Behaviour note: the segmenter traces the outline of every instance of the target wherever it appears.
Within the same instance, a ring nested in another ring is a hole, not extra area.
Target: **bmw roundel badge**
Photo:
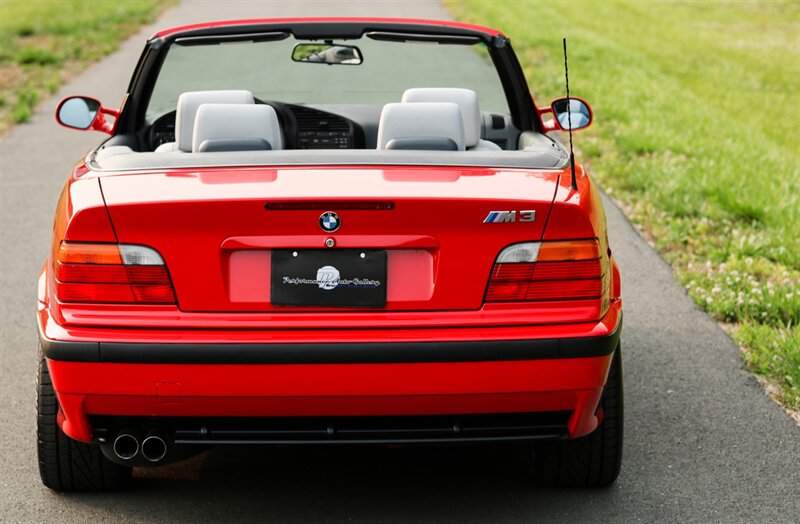
[[[327,211],[320,216],[319,221],[320,226],[323,231],[331,233],[339,229],[341,221],[337,213],[331,211]]]

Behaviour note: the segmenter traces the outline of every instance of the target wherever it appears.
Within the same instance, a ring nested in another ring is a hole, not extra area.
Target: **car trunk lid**
[[[162,254],[171,276],[180,310],[202,312],[339,310],[343,307],[372,310],[451,310],[480,308],[497,253],[511,243],[540,240],[555,193],[559,171],[475,168],[425,167],[340,168],[232,168],[151,173],[118,173],[100,176],[102,189],[119,243],[150,245]],[[377,265],[365,280],[384,286],[383,301],[374,295],[368,300],[360,301],[357,289],[349,299],[325,303],[326,290],[312,271],[345,263],[354,279],[370,260]],[[309,298],[288,302],[286,290],[275,289],[288,278],[300,283],[290,284]],[[331,258],[332,252],[352,254],[350,259]],[[322,216],[340,221],[334,231],[323,230],[333,223]]]

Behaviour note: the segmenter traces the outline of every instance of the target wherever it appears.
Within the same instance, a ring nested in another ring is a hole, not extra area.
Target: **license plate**
[[[354,307],[374,308],[384,307],[386,303],[387,255],[386,250],[273,250],[271,258],[271,304],[281,306]]]

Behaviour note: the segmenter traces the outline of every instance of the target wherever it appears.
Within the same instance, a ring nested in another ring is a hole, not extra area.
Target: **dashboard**
[[[274,102],[265,102],[257,101],[271,106],[275,109],[282,127],[287,149],[365,149],[364,131],[359,124],[343,116],[307,106]],[[148,138],[149,145],[152,151],[162,144],[175,141],[175,127],[176,111],[171,111],[156,119],[150,127]]]

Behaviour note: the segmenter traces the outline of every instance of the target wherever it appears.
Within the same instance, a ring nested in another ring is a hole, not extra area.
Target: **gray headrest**
[[[178,102],[176,115],[175,138],[179,151],[191,152],[193,141],[192,136],[197,111],[199,106],[206,103],[225,104],[254,104],[252,92],[244,90],[217,90],[215,91],[198,91],[186,92],[180,95]]]
[[[454,103],[391,103],[384,106],[381,115],[378,128],[377,149],[408,149],[405,144],[412,144],[414,149],[465,150],[464,131],[460,108]],[[391,141],[394,144],[404,144],[403,147],[388,147]]]
[[[481,129],[481,115],[477,95],[473,90],[458,88],[412,88],[405,91],[402,97],[402,103],[433,103],[450,102],[459,105],[464,125],[464,135],[465,145],[468,149],[479,144]]]
[[[193,131],[192,152],[261,150],[265,149],[278,150],[282,149],[282,138],[280,125],[275,111],[271,106],[259,104],[202,104],[198,108]]]

